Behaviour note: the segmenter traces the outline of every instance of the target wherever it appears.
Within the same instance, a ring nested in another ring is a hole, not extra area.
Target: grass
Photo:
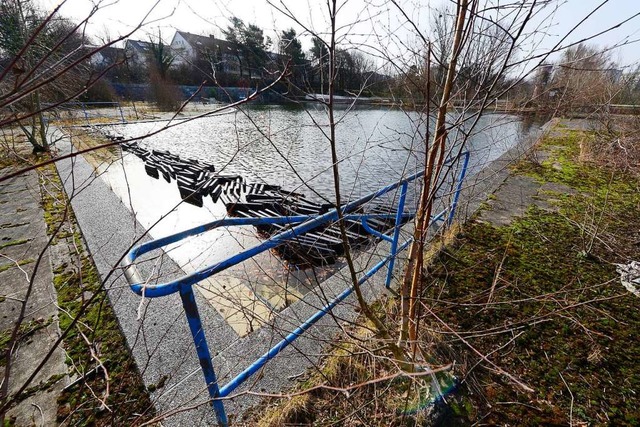
[[[550,154],[544,162],[526,160],[513,166],[513,173],[531,176],[542,183],[556,183],[571,188],[572,194],[545,193],[554,209],[544,210],[533,206],[508,226],[496,227],[475,218],[430,254],[422,301],[446,326],[429,314],[423,316],[420,341],[425,352],[443,363],[455,361],[454,372],[461,382],[455,396],[447,399],[448,407],[431,416],[422,404],[429,381],[411,381],[404,377],[360,387],[345,393],[317,386],[347,387],[398,371],[365,325],[348,330],[348,338],[340,338],[318,368],[308,373],[284,398],[266,399],[241,425],[299,425],[468,425],[479,422],[485,425],[640,425],[637,394],[640,389],[640,341],[636,340],[640,327],[640,301],[621,286],[614,264],[640,258],[640,183],[633,175],[582,161],[582,142],[595,137],[562,124],[553,133],[559,137],[545,139],[538,147]],[[383,299],[376,304],[376,311],[390,325],[397,324],[397,300]],[[476,350],[485,355],[497,366],[534,391],[528,392],[479,357]]]
[[[270,427],[289,425],[302,426],[310,425],[317,426],[331,425],[352,426],[413,426],[444,419],[452,421],[456,415],[430,412],[421,409],[431,407],[431,376],[409,377],[399,372],[391,354],[376,337],[368,323],[362,317],[360,326],[349,327],[347,337],[336,341],[318,367],[308,372],[299,380],[299,384],[284,394],[284,398],[266,399],[261,406],[254,410],[242,420],[238,420],[239,425]],[[373,305],[373,310],[380,316],[386,316],[396,305],[395,300],[383,298]],[[450,376],[437,374],[443,389]]]
[[[74,146],[78,150],[84,150],[112,142],[103,135],[81,128],[73,129],[66,129],[72,135],[71,140]],[[110,165],[113,161],[119,157],[120,153],[119,147],[114,145],[110,147],[95,149],[84,154],[84,158],[89,162],[96,171],[101,172],[100,168]]]
[[[13,132],[9,130],[0,133],[0,170],[7,168],[14,168],[24,166],[28,166],[28,159],[33,156],[30,154],[31,146],[24,135],[17,132],[14,128]]]
[[[51,236],[55,234],[52,244],[78,249],[78,254],[69,252],[67,262],[52,257],[54,283],[60,308],[59,323],[62,332],[70,326],[74,316],[79,318],[78,323],[70,329],[63,342],[67,362],[72,373],[79,376],[94,369],[96,363],[82,334],[90,340],[93,348],[108,369],[110,380],[110,394],[106,401],[109,410],[104,409],[97,397],[101,397],[107,388],[103,374],[89,376],[63,392],[58,401],[58,421],[64,425],[85,426],[129,425],[143,422],[153,416],[153,407],[110,304],[96,268],[84,247],[84,242],[78,231],[72,209],[67,210],[68,201],[61,190],[63,186],[52,165],[41,169],[42,203],[47,234]],[[31,147],[19,132],[4,134],[0,148],[0,169],[12,169],[28,165],[23,159],[38,162],[42,160],[30,154]],[[41,393],[60,380],[60,376],[53,376],[43,383],[32,386],[19,396],[20,400],[36,393]],[[37,321],[24,323],[20,328],[20,339],[24,339],[49,323]],[[0,332],[0,352],[5,352],[9,343],[10,332]],[[0,249],[26,243],[28,239],[17,239],[1,244]],[[16,263],[2,263],[0,267],[0,272],[16,267]],[[0,228],[18,227],[25,224],[2,223]],[[33,263],[33,259],[19,260],[18,265]],[[92,296],[91,302],[84,304]]]
[[[482,354],[491,354],[495,363],[533,388],[535,393],[526,393],[482,363],[477,368],[478,358],[461,340],[442,333],[428,339],[432,347],[442,358],[454,358],[461,362],[458,372],[466,385],[458,401],[465,402],[464,416],[470,421],[482,419],[484,423],[502,425],[566,425],[571,422],[601,425],[639,425],[640,411],[635,403],[640,381],[636,360],[640,359],[640,344],[636,338],[640,325],[640,302],[620,285],[614,263],[625,263],[640,257],[639,238],[640,183],[629,174],[580,162],[580,142],[593,135],[568,130],[562,137],[545,140],[541,148],[551,150],[551,157],[541,164],[522,162],[514,171],[532,176],[542,182],[556,182],[572,188],[576,193],[571,196],[552,194],[559,212],[550,212],[531,207],[525,215],[506,227],[497,227],[477,221],[468,224],[462,237],[431,266],[428,302],[436,314],[460,331]],[[491,285],[497,282],[495,291],[489,301]]]

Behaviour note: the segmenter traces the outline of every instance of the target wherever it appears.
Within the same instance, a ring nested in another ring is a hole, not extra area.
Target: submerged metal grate
[[[135,155],[144,161],[146,174],[156,179],[163,177],[168,183],[176,181],[182,201],[200,207],[204,206],[204,197],[210,197],[214,203],[223,203],[229,216],[241,218],[260,218],[303,215],[314,216],[323,214],[336,207],[331,204],[320,204],[308,199],[302,194],[285,190],[280,186],[261,183],[247,183],[242,176],[216,173],[214,165],[194,159],[185,159],[166,151],[144,149],[135,142],[122,143],[122,149]],[[298,236],[273,249],[273,252],[290,264],[300,267],[309,266],[321,266],[335,263],[344,253],[344,247],[339,226],[335,222]],[[345,220],[347,240],[351,248],[362,247],[372,242],[374,235],[385,234],[396,225],[393,219],[370,218],[367,223],[369,230],[358,220]],[[258,236],[267,239],[290,228],[291,224],[265,224],[255,226]],[[360,208],[358,212],[385,215],[392,215],[395,211],[390,206],[378,205],[365,212],[365,208]],[[402,217],[402,223],[408,221],[410,217]]]

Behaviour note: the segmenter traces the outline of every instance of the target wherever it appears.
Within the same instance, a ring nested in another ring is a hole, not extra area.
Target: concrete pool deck
[[[143,227],[103,180],[95,176],[94,168],[81,156],[56,162],[57,168],[73,207],[77,221],[102,278],[109,277],[106,284],[111,302],[146,385],[156,389],[151,394],[158,413],[171,415],[162,421],[162,425],[215,425],[215,416],[207,402],[208,396],[179,296],[174,295],[141,302],[141,298],[131,292],[121,270],[117,268],[120,260],[138,238],[149,240]],[[275,315],[269,324],[241,338],[200,292],[196,292],[196,299],[220,384],[225,384],[333,297],[349,286],[348,274],[342,269],[297,302]],[[260,396],[245,393],[277,392],[293,385],[298,375],[314,365],[345,324],[357,317],[354,300],[351,296],[332,311],[237,390],[239,396],[224,403],[229,414],[238,420],[247,409],[259,401]],[[467,218],[509,176],[508,165],[532,145],[533,141],[525,141],[504,154],[466,182],[459,207],[459,218]],[[356,259],[358,271],[365,271],[388,253],[389,243],[382,242]],[[385,268],[362,286],[368,299],[375,299],[384,289]],[[184,274],[179,266],[166,255],[157,266],[164,279]],[[64,139],[57,143],[62,155],[71,150],[70,139]],[[152,273],[153,263],[143,263],[138,267],[145,278]],[[410,233],[410,227],[406,226],[403,233]],[[404,263],[399,260],[396,269]]]

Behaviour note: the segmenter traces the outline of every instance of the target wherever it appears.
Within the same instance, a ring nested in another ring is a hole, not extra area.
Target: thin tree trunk
[[[435,193],[432,188],[437,180],[441,170],[445,152],[447,134],[445,120],[456,71],[457,63],[461,47],[469,0],[458,0],[457,17],[453,43],[452,56],[449,62],[441,100],[439,105],[432,145],[427,151],[426,162],[422,189],[415,222],[413,241],[409,251],[409,258],[403,279],[401,290],[401,318],[400,343],[405,342],[408,338],[415,346],[417,335],[415,313],[416,301],[422,277],[424,240],[427,232]]]
[[[413,365],[407,363],[405,355],[401,348],[393,342],[389,330],[379,317],[376,315],[366,301],[359,285],[356,271],[351,254],[343,214],[341,210],[340,178],[339,169],[339,161],[337,153],[336,132],[336,126],[334,114],[334,100],[335,84],[337,77],[337,70],[335,60],[336,45],[335,38],[336,13],[337,9],[336,0],[332,0],[331,15],[331,21],[332,29],[330,47],[329,78],[329,97],[328,108],[330,132],[330,139],[332,162],[332,169],[334,181],[334,189],[336,201],[335,204],[338,214],[338,223],[340,230],[343,247],[352,285],[360,308],[365,317],[373,324],[377,333],[386,343],[389,349],[400,364],[402,368],[408,371],[413,371]]]
[[[375,326],[383,335],[387,332],[387,328],[373,312],[366,302],[359,286],[351,255],[342,212],[340,207],[342,206],[340,188],[339,161],[337,153],[336,128],[334,113],[334,101],[335,83],[337,76],[337,70],[335,62],[335,14],[337,9],[336,0],[332,0],[332,9],[331,14],[332,32],[330,46],[329,85],[329,96],[328,109],[330,129],[330,139],[332,162],[332,169],[334,181],[335,203],[338,214],[338,220],[346,259],[357,299],[363,313]]]
[[[41,107],[40,94],[39,90],[35,90],[31,95],[29,104],[30,112],[36,112],[36,114],[31,116],[31,132],[27,132],[23,126],[18,123],[25,133],[25,135],[32,145],[34,153],[48,151],[49,147],[47,140],[45,122]],[[19,29],[22,40],[28,40],[27,28],[26,27],[27,23],[21,2],[17,0],[16,4],[20,18]],[[27,53],[24,57],[25,61],[25,65],[28,70],[32,68],[31,53]],[[16,78],[16,86],[18,83],[18,78]]]
[[[49,151],[49,146],[46,133],[46,129],[47,127],[43,112],[42,111],[39,91],[36,91],[34,95],[35,104],[35,108],[38,112],[37,117],[39,128],[40,139],[39,144],[42,151]]]

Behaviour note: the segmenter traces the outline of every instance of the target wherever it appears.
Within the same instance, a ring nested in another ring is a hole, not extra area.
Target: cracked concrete
[[[575,190],[563,184],[549,182],[541,183],[528,176],[522,175],[509,175],[488,199],[485,208],[480,212],[479,219],[490,223],[497,227],[509,225],[516,217],[522,217],[532,205],[547,211],[557,211],[554,202],[556,196],[577,194]],[[544,151],[537,151],[533,153],[533,157],[539,160],[548,158],[548,153]]]
[[[9,394],[15,394],[33,373],[38,363],[44,358],[60,335],[57,320],[56,294],[53,285],[49,250],[43,254],[38,266],[37,261],[48,240],[41,201],[37,172],[32,172],[0,183],[0,255],[0,266],[6,266],[0,273],[0,294],[3,298],[0,302],[0,330],[9,335],[21,311],[22,302],[26,299],[30,285],[30,279],[37,269],[26,307],[22,330],[27,330],[18,341],[11,358],[11,374],[9,380]],[[54,351],[52,356],[29,384],[27,390],[35,391],[7,411],[7,416],[17,425],[47,426],[56,424],[57,398],[64,386],[67,374],[64,351],[58,347]],[[1,366],[0,374],[4,375],[6,366]]]

